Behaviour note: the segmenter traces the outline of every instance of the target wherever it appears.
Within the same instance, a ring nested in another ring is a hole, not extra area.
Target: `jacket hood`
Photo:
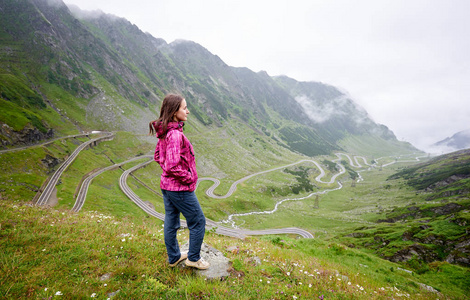
[[[156,131],[156,137],[160,139],[165,137],[167,132],[171,131],[172,130],[178,130],[182,131],[183,130],[184,122],[169,122],[165,131],[164,131],[162,122],[154,122],[153,125]]]

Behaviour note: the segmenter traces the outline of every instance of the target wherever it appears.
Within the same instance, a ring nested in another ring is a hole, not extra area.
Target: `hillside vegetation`
[[[168,268],[161,222],[146,218],[135,222],[131,217],[119,218],[93,211],[71,214],[67,211],[34,207],[23,205],[0,203],[2,212],[0,216],[0,242],[2,262],[0,294],[6,299],[63,297],[67,298],[160,299],[251,299],[260,297],[266,299],[353,299],[357,298],[378,299],[435,299],[464,297],[461,290],[448,287],[442,291],[445,295],[427,291],[428,287],[420,282],[423,277],[403,271],[394,264],[334,243],[328,243],[317,240],[299,240],[275,237],[238,239],[224,237],[208,232],[205,239],[206,243],[221,250],[232,262],[231,275],[223,280],[210,281],[195,275],[190,268]],[[439,269],[440,275],[464,276],[465,272],[452,270],[443,264]],[[178,235],[182,243],[188,239],[188,230],[181,230]],[[446,285],[453,278],[447,278]]]
[[[180,297],[183,292],[204,299],[224,297],[222,293],[233,290],[228,298],[253,298],[252,294],[243,291],[257,289],[269,298],[309,297],[315,295],[333,298],[356,297],[386,298],[395,297],[424,299],[445,297],[455,299],[464,298],[468,290],[469,272],[464,261],[454,260],[452,265],[445,260],[450,256],[468,258],[466,252],[456,248],[446,254],[434,242],[433,236],[445,236],[447,240],[458,240],[467,236],[468,226],[468,209],[455,214],[432,215],[387,225],[382,220],[412,206],[424,211],[429,202],[399,180],[387,180],[398,170],[409,163],[396,163],[383,168],[361,169],[348,164],[347,169],[356,170],[364,180],[353,184],[349,172],[342,177],[343,189],[322,195],[283,203],[275,214],[257,215],[234,218],[237,224],[249,229],[279,228],[296,226],[314,232],[315,240],[297,239],[285,236],[252,238],[242,241],[209,233],[206,242],[224,252],[232,262],[234,277],[220,283],[211,283],[210,289],[189,271],[173,271],[164,266],[165,254],[161,233],[161,222],[149,217],[123,195],[117,184],[122,171],[118,169],[106,172],[95,180],[90,189],[83,211],[78,214],[70,214],[76,191],[84,174],[99,166],[106,166],[141,154],[132,147],[137,141],[127,133],[120,133],[111,141],[104,142],[84,151],[64,174],[57,188],[58,204],[52,209],[31,208],[27,201],[34,195],[34,182],[19,189],[12,188],[13,181],[6,180],[2,189],[2,231],[1,248],[7,250],[3,261],[17,261],[7,275],[19,268],[27,271],[31,264],[41,270],[52,268],[60,280],[43,280],[28,273],[29,286],[10,277],[4,279],[19,293],[24,293],[26,288],[33,295],[52,295],[55,290],[74,295],[99,293],[103,296],[119,289],[123,298],[143,293],[147,297]],[[312,179],[319,174],[312,164],[305,163],[300,165],[257,176],[243,183],[232,196],[226,199],[213,199],[204,194],[209,184],[203,181],[196,192],[207,217],[217,221],[226,219],[227,213],[270,210],[276,202],[285,198],[301,199],[310,192],[330,189],[337,184],[321,184]],[[158,190],[160,169],[154,163],[146,168],[136,171],[128,183],[142,199],[151,203],[157,211],[163,211],[162,199],[150,189]],[[71,152],[80,141],[75,139],[66,139],[52,144],[7,154],[16,157],[17,167],[2,159],[4,170],[10,170],[8,176],[15,176],[15,168],[22,166],[20,156],[29,164],[39,161],[33,154],[46,152],[59,157]],[[29,262],[28,253],[20,256],[16,250],[22,242],[12,242],[11,231],[16,234],[15,228],[20,232],[33,231],[24,237],[18,233],[14,238],[36,241],[34,247],[41,250],[58,243],[54,260]],[[80,264],[95,266],[80,276],[80,282],[95,282],[91,286],[80,290],[69,286],[72,277],[61,273],[79,269]],[[129,232],[133,242],[139,237],[140,243],[126,254],[115,252],[100,253],[106,249],[121,247],[122,239],[128,240]],[[128,270],[126,279],[116,278],[115,284],[106,289],[99,277],[110,272],[116,274]],[[273,269],[264,263],[260,266],[251,265],[252,255],[260,257],[254,249],[264,253],[261,258],[274,263]],[[216,194],[225,194],[234,175],[230,173],[216,190]],[[328,177],[337,172],[330,163],[333,157],[318,159],[326,169],[330,166]],[[127,257],[120,267],[114,266],[111,257]],[[153,273],[155,262],[146,257],[159,257],[160,271]],[[245,277],[241,287],[233,288],[233,282],[240,275]],[[237,255],[226,249],[234,245],[244,250]],[[78,259],[74,245],[85,242]],[[105,220],[111,220],[109,233],[101,226]],[[130,258],[139,260],[139,267],[127,265]],[[37,233],[52,230],[47,240]],[[404,258],[393,263],[384,259],[392,260],[393,255]],[[56,264],[60,251],[66,261]],[[153,244],[159,247],[158,251],[148,245],[149,236]],[[151,276],[150,282],[137,277],[142,275]],[[432,207],[444,207],[447,203],[433,203]],[[427,257],[415,249],[427,249]],[[324,277],[309,278],[319,271]],[[302,269],[304,276],[291,277]],[[408,248],[411,255],[398,255]],[[383,164],[394,162],[395,158],[388,158]],[[5,291],[5,295],[14,296],[16,292]],[[67,240],[68,246],[64,246],[59,237]],[[136,162],[122,166],[128,170]],[[267,281],[278,285],[265,287]],[[142,285],[151,287],[142,292]],[[30,176],[31,171],[25,170],[25,176]],[[412,239],[410,233],[420,233]],[[195,280],[189,286],[183,282]],[[469,200],[462,197],[461,205]],[[27,225],[28,229],[19,229]]]

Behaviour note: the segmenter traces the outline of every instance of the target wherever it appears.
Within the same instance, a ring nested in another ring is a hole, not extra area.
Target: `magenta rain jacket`
[[[196,189],[196,185],[198,178],[193,147],[189,141],[183,133],[184,122],[170,122],[169,121],[166,136],[163,131],[162,124],[154,122],[153,125],[156,130],[156,135],[158,139],[155,152],[154,159],[161,167],[163,171],[160,185],[161,189],[171,191],[188,191],[192,192]]]

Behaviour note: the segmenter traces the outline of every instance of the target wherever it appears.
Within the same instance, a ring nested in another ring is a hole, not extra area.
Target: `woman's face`
[[[183,99],[180,104],[179,110],[174,114],[173,120],[178,122],[181,121],[186,121],[187,119],[187,115],[190,113],[187,107],[187,103],[186,103],[185,99]]]

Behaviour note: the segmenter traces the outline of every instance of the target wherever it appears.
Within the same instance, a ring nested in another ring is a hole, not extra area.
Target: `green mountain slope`
[[[27,124],[42,133],[52,129],[48,136],[38,136],[38,139],[84,130],[101,129],[130,131],[142,134],[148,121],[155,118],[162,96],[169,92],[180,92],[186,97],[193,115],[202,126],[210,128],[225,126],[233,120],[243,123],[247,129],[268,137],[267,141],[272,144],[281,145],[293,151],[310,156],[327,153],[344,148],[337,142],[347,136],[372,135],[384,141],[381,147],[385,149],[388,142],[397,142],[393,134],[388,129],[371,121],[363,110],[350,100],[346,106],[335,100],[342,94],[336,88],[316,83],[300,83],[292,79],[272,78],[263,72],[255,73],[245,68],[228,67],[221,59],[200,45],[189,41],[176,41],[170,44],[141,31],[125,19],[105,14],[91,14],[74,7],[70,9],[61,1],[32,0],[28,1],[2,0],[1,36],[0,75],[8,79],[0,87],[3,100],[15,103],[30,103],[21,107],[29,113],[26,117],[13,119],[11,114],[26,116],[23,110],[9,106],[8,113],[2,109],[0,121],[12,128],[14,132],[2,132],[2,143],[6,146],[13,146],[23,141],[13,136],[19,136]],[[292,88],[296,85],[302,87],[306,85],[309,104],[320,109],[313,113],[322,113],[323,108],[328,107],[336,112],[321,122],[316,122],[296,99],[305,89]],[[408,151],[409,147],[403,143],[404,150]],[[237,136],[241,141],[244,136]]]

